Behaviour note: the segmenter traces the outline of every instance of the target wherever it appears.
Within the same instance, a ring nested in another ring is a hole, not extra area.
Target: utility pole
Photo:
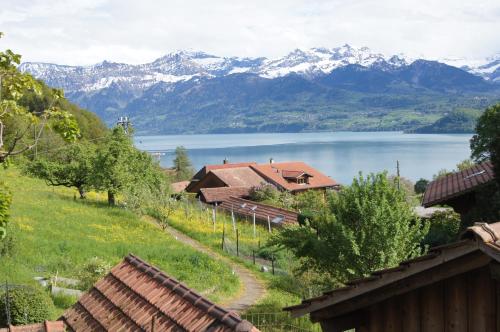
[[[397,160],[397,188],[399,192],[400,189],[400,167],[399,160]]]
[[[126,116],[121,116],[118,121],[117,124],[118,126],[122,126],[123,127],[126,134],[129,134],[129,128],[131,124],[131,123],[128,117]]]

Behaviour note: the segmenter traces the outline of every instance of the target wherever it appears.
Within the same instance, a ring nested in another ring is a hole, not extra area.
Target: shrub
[[[24,286],[8,290],[11,324],[14,325],[20,325],[43,322],[45,320],[49,319],[53,311],[54,307],[53,303],[49,295],[42,289],[29,286]],[[6,306],[6,295],[4,291],[0,298],[0,306],[3,310],[0,310],[0,326],[7,326],[7,319],[5,310]]]
[[[91,288],[99,279],[109,272],[111,267],[109,263],[102,259],[98,257],[93,257],[83,266],[79,274],[80,283],[79,287],[83,290],[87,290]]]
[[[428,233],[423,240],[423,244],[432,247],[441,245],[446,244],[452,242],[456,240],[460,231],[461,225],[460,215],[451,210],[447,211],[439,211],[433,214],[431,218],[429,218],[430,224],[430,228]]]
[[[415,193],[419,194],[423,194],[425,191],[429,183],[429,181],[425,179],[421,178],[415,183],[414,188]]]
[[[57,308],[64,309],[66,309],[70,307],[78,301],[76,300],[78,300],[76,296],[59,293],[60,294],[56,294],[52,295],[52,299],[54,304]]]
[[[11,193],[4,184],[0,182],[0,241],[6,237],[7,231],[7,225],[9,217],[9,212],[10,206],[12,199]]]

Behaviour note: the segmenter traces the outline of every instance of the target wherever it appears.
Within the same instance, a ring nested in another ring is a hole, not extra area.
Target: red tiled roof
[[[219,169],[224,169],[242,167],[246,167],[258,164],[255,162],[244,162],[240,163],[231,163],[212,165],[206,165],[192,177],[195,179],[199,180],[209,173],[209,171]]]
[[[232,196],[241,198],[250,196],[251,188],[247,187],[217,187],[215,188],[203,188],[199,190],[201,194],[203,202],[210,203],[221,202],[228,199]]]
[[[249,167],[237,167],[239,168],[219,169],[209,171],[214,174],[228,186],[231,187],[257,187],[267,183],[264,178],[263,178]]]
[[[338,185],[336,181],[308,165],[302,162],[281,162],[283,163],[262,164],[249,166],[253,169],[268,181],[277,186],[289,191],[297,191],[316,188],[322,188],[333,187]],[[283,172],[285,172],[285,176],[291,172],[297,173],[299,172],[308,174],[310,176],[309,183],[300,184],[287,181],[284,176]]]
[[[292,312],[292,316],[296,317],[309,313],[334,305],[345,302],[391,284],[440,265],[457,258],[467,255],[478,250],[495,260],[500,261],[500,222],[490,224],[478,224],[472,227],[469,227],[463,235],[461,241],[433,248],[425,255],[405,261],[401,262],[398,266],[374,272],[369,276],[349,281],[345,286],[331,291],[325,292],[322,296],[304,300],[300,304],[283,309]]]
[[[460,172],[456,172],[435,180],[428,185],[423,197],[422,206],[427,207],[434,205],[444,203],[448,200],[472,191],[482,185],[483,185],[488,183],[495,179],[492,162],[488,161],[473,166],[469,169]]]
[[[227,211],[234,211],[235,214],[252,217],[255,212],[256,220],[258,220],[267,223],[268,217],[274,226],[278,225],[298,223],[298,213],[288,210],[240,198],[232,197],[222,202],[219,207]]]
[[[61,321],[44,321],[46,322],[33,324],[16,326],[12,326],[5,328],[0,328],[0,332],[62,332],[66,331],[65,324]]]
[[[159,270],[133,255],[129,255],[119,264],[112,269],[109,274],[95,284],[93,288],[83,295],[74,306],[67,310],[61,318],[72,331],[175,331],[258,331],[254,326],[239,317],[236,313],[228,311],[216,305]]]
[[[282,176],[285,178],[298,178],[302,176],[303,175],[312,176],[308,174],[301,170],[287,170],[283,169],[282,172]]]
[[[181,181],[179,182],[175,182],[171,184],[172,189],[174,193],[179,193],[185,190],[188,185],[189,185],[190,181]]]

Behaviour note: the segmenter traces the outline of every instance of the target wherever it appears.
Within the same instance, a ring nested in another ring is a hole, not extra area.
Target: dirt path
[[[223,304],[226,309],[238,312],[242,312],[250,306],[254,304],[259,300],[264,297],[266,291],[261,281],[260,281],[253,275],[251,271],[244,267],[217,253],[208,247],[193,239],[179,231],[169,226],[166,231],[179,241],[192,247],[197,250],[206,254],[217,260],[222,261],[230,266],[239,278],[243,288],[242,292],[236,297]]]

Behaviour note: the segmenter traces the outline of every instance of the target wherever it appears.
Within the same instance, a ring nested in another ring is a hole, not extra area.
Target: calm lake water
[[[220,164],[225,157],[231,162],[255,161],[261,163],[269,162],[271,156],[276,162],[285,161],[304,161],[343,184],[349,184],[360,170],[364,173],[388,170],[390,174],[396,174],[396,160],[400,162],[401,175],[414,181],[422,177],[429,179],[442,168],[453,169],[456,164],[470,155],[469,142],[471,135],[425,134],[404,134],[400,132],[338,132],[334,133],[286,133],[264,134],[222,134],[200,135],[142,136],[135,137],[136,147],[148,151],[160,151],[164,153],[161,157],[161,166],[171,167],[175,147],[181,145],[185,146],[196,170],[207,164]]]

